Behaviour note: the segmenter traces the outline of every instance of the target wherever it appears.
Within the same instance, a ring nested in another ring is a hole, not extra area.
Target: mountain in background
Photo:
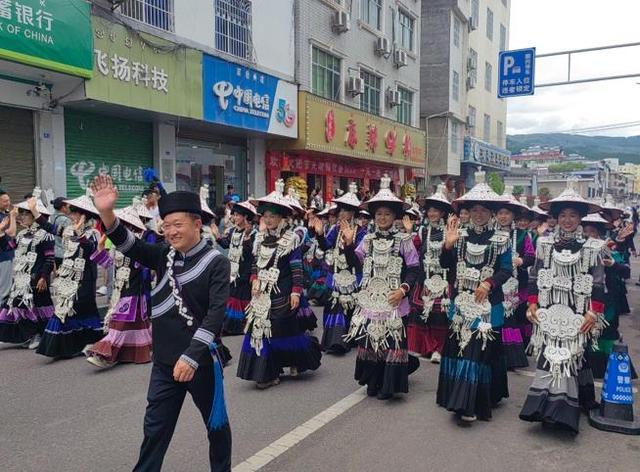
[[[606,158],[618,158],[621,163],[628,163],[640,164],[640,136],[624,137],[592,136],[558,133],[539,133],[533,134],[507,135],[507,148],[513,153],[517,153],[530,146],[560,146],[566,154],[576,153],[584,156],[590,160],[598,160]]]

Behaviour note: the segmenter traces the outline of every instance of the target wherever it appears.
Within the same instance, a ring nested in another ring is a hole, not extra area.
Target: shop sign
[[[510,167],[510,151],[502,149],[490,144],[468,136],[464,138],[464,149],[463,162],[485,166],[501,170],[508,170]]]
[[[296,138],[298,134],[297,117],[297,86],[262,72],[212,56],[204,54],[203,59],[203,96],[204,119],[211,122],[288,137]]]
[[[92,42],[90,12],[91,4],[85,0],[68,0],[64,2],[57,0],[0,0],[0,58],[77,76],[90,78],[92,74]]]
[[[398,168],[377,166],[366,163],[347,164],[328,159],[320,159],[316,157],[294,156],[290,157],[286,155],[280,156],[273,154],[267,155],[267,167],[274,169],[278,169],[293,172],[300,172],[321,175],[331,175],[356,179],[368,178],[369,179],[381,179],[386,173],[396,182],[399,178]]]
[[[125,194],[138,195],[147,188],[144,183],[143,174],[144,168],[140,165],[123,165],[119,163],[111,164],[89,160],[80,160],[70,165],[68,172],[67,181],[74,180],[78,187],[83,191],[90,185],[96,175],[103,174],[107,174],[111,176],[117,187],[120,192]]]
[[[148,34],[130,30],[121,25],[115,24],[99,17],[93,17],[94,54],[94,78],[86,83],[86,94],[89,98],[141,109],[200,119],[202,115],[201,90],[201,53]]]
[[[416,167],[423,167],[425,160],[425,135],[423,131],[394,121],[373,115],[304,92],[300,92],[299,97],[301,113],[306,114],[303,118],[304,128],[301,127],[301,135],[297,142],[271,142],[271,150],[309,150],[336,155],[346,156]]]

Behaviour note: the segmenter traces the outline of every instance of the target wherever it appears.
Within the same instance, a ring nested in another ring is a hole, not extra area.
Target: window
[[[468,106],[468,121],[469,133],[471,136],[475,136],[476,128],[476,114],[477,116],[476,108],[472,106]]]
[[[365,71],[361,71],[360,75],[364,82],[364,93],[361,94],[360,105],[361,110],[370,113],[378,115],[380,114],[380,102],[381,78]]]
[[[414,44],[414,24],[415,20],[410,16],[401,10],[398,10],[399,26],[399,32],[400,36],[399,38],[400,46],[409,51],[413,51]]]
[[[502,24],[500,24],[500,50],[504,52],[507,48],[507,43],[506,45],[507,38],[507,34],[506,27]]]
[[[498,146],[502,146],[504,141],[504,126],[503,122],[499,121],[497,121],[497,144]]]
[[[243,59],[252,59],[251,31],[251,2],[248,0],[215,0],[215,24],[216,48],[221,51]]]
[[[312,51],[312,93],[334,101],[339,101],[341,84],[340,77],[340,59],[313,46]]]
[[[381,30],[382,17],[382,0],[361,0],[361,17],[362,21],[373,27],[378,30]]]
[[[477,26],[479,23],[479,0],[472,0],[471,7],[471,16],[473,25]]]
[[[451,126],[451,152],[455,154],[458,154],[459,127],[458,123],[454,121],[452,121]]]
[[[400,103],[397,107],[397,121],[404,124],[408,125],[412,125],[413,107],[413,92],[402,88],[398,88],[400,95]]]
[[[459,19],[456,17],[454,17],[453,32],[453,42],[455,47],[460,47],[460,46],[461,24]]]
[[[492,66],[489,62],[485,62],[485,90],[489,92],[493,91],[492,90]]]
[[[455,102],[459,101],[459,85],[460,80],[459,78],[459,74],[457,71],[453,71],[452,74],[452,97]]]
[[[126,16],[151,26],[167,31],[174,31],[174,25],[173,0],[126,0],[121,7],[121,13]]]
[[[469,51],[468,76],[471,82],[475,85],[477,82],[478,57],[477,52],[472,48]]]
[[[493,41],[493,13],[491,9],[487,8],[486,29],[486,35],[489,40]]]
[[[491,130],[491,116],[485,113],[484,116],[483,136],[483,140],[486,142],[490,142]]]

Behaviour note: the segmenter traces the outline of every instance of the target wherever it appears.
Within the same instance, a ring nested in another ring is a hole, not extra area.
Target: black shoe
[[[383,393],[381,392],[377,394],[377,399],[382,400],[387,400],[393,398],[393,394],[391,393]]]
[[[375,397],[378,393],[378,388],[374,385],[368,385],[367,388],[367,395],[371,397]]]

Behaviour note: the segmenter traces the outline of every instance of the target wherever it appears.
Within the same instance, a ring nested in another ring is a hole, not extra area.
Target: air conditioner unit
[[[364,80],[360,77],[349,77],[347,83],[347,92],[354,96],[364,93]]]
[[[478,18],[474,16],[470,16],[468,20],[468,25],[469,31],[473,31],[477,29],[478,27]]]
[[[405,66],[407,66],[408,63],[407,58],[407,54],[405,51],[401,50],[395,50],[394,53],[394,64],[399,68]]]
[[[378,37],[375,43],[375,52],[380,56],[385,56],[391,54],[391,45],[389,39],[385,37]]]
[[[399,91],[395,89],[389,88],[387,92],[387,98],[388,102],[391,107],[399,105],[401,101],[400,91]]]
[[[350,16],[348,12],[342,11],[336,11],[333,18],[333,23],[332,27],[335,32],[342,33],[350,30]]]
[[[467,76],[466,83],[467,90],[473,89],[476,87],[477,83],[477,78],[474,76],[472,75],[468,77]]]

